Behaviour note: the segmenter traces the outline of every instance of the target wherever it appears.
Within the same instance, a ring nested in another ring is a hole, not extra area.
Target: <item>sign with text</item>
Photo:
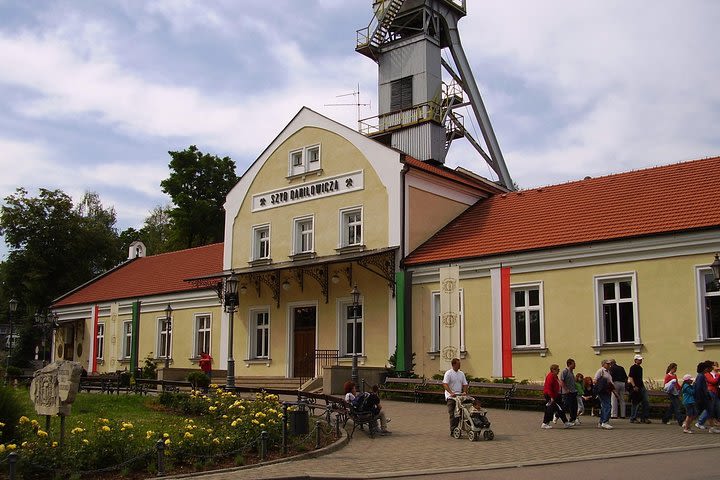
[[[253,195],[252,200],[252,211],[255,212],[315,199],[362,190],[364,188],[363,175],[363,170],[326,178],[316,181],[261,193]]]

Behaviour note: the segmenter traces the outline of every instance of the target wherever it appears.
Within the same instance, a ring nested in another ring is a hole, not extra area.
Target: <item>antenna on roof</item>
[[[357,113],[358,131],[362,130],[361,129],[360,122],[361,119],[360,114],[360,106],[370,107],[372,105],[369,103],[361,103],[360,90],[359,83],[356,90],[354,90],[350,93],[338,95],[335,97],[338,98],[347,97],[352,95],[354,98],[354,103],[336,103],[326,104],[323,106],[355,106],[357,109]]]

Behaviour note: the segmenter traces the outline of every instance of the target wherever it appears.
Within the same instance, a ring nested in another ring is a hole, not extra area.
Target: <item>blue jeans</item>
[[[600,410],[600,423],[605,423],[609,422],[611,411],[611,394],[600,394],[599,398],[601,406]]]
[[[632,401],[631,414],[630,419],[633,420],[637,419],[639,407],[642,406],[641,419],[646,421],[649,417],[649,402],[648,393],[645,388],[641,388],[638,393],[640,398]]]
[[[710,392],[710,398],[705,406],[705,409],[701,413],[697,422],[699,425],[703,425],[711,415],[714,419],[718,417],[718,409],[720,406],[720,400],[717,395],[717,394]]]
[[[667,409],[663,415],[662,419],[663,423],[669,422],[674,416],[679,425],[682,425],[685,417],[682,412],[681,404],[679,396],[672,394],[668,394],[670,404]]]

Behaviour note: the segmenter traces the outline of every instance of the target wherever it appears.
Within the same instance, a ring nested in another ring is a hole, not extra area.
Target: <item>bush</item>
[[[8,378],[15,378],[19,377],[23,375],[23,372],[21,368],[11,365],[7,368],[6,374],[7,373]]]
[[[187,379],[192,385],[194,389],[207,389],[210,384],[210,380],[208,376],[204,372],[198,371],[193,371],[188,375]]]
[[[149,353],[144,362],[144,366],[142,369],[141,377],[144,379],[157,379],[157,366],[154,360]]]
[[[0,444],[10,441],[14,437],[15,428],[23,411],[23,405],[17,397],[14,389],[4,386],[0,386]]]

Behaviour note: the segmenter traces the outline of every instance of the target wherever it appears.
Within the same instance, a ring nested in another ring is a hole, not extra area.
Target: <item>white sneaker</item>
[[[575,426],[574,422],[567,422],[564,424],[564,428],[571,428]]]
[[[720,433],[720,429],[715,427],[711,427],[709,430],[710,433],[714,433],[715,434]]]
[[[541,424],[541,429],[552,429],[553,427],[554,426],[544,423]]]
[[[553,424],[557,424],[558,418],[559,417],[554,417],[553,420]]]
[[[695,423],[695,427],[697,427],[697,428],[702,430],[706,430],[708,428],[704,425],[700,425],[699,423]]]
[[[574,422],[575,425],[580,425],[581,423],[582,422],[578,419],[577,418]]]
[[[684,430],[683,428],[683,433],[691,434],[695,433],[689,429],[685,428]]]
[[[601,428],[606,429],[613,429],[614,427],[608,423],[602,423],[601,426]]]

